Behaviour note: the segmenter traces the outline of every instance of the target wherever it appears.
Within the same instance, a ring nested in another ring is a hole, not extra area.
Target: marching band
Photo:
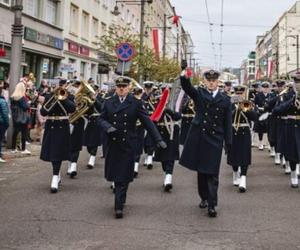
[[[144,152],[145,165],[149,170],[153,168],[153,162],[160,162],[164,173],[163,191],[170,193],[173,188],[173,177],[175,162],[179,159],[179,164],[197,173],[198,191],[200,198],[199,208],[208,208],[208,216],[217,217],[219,176],[222,154],[225,150],[228,165],[232,168],[233,184],[241,194],[248,191],[246,181],[249,166],[252,162],[252,153],[256,133],[258,137],[258,149],[262,151],[268,148],[270,156],[274,158],[274,165],[283,166],[285,174],[289,174],[291,188],[298,188],[300,153],[300,74],[294,74],[292,83],[280,78],[272,85],[268,82],[254,83],[250,86],[236,85],[229,81],[223,83],[219,81],[220,73],[214,70],[206,71],[203,76],[205,82],[193,87],[186,71],[186,61],[182,65],[182,73],[178,81],[182,93],[175,95],[175,84],[157,84],[153,82],[145,82],[143,87],[127,76],[117,77],[112,91],[104,91],[92,81],[86,82],[77,80],[69,81],[61,79],[58,86],[44,96],[44,101],[40,112],[46,119],[40,159],[51,163],[53,172],[50,189],[51,193],[58,193],[61,181],[61,165],[63,161],[68,161],[67,175],[74,180],[78,173],[77,162],[82,148],[86,147],[89,154],[87,169],[95,168],[98,147],[103,146],[104,170],[106,180],[113,183],[115,199],[114,209],[116,218],[122,218],[129,184],[138,177],[141,158]],[[170,102],[176,103],[176,107],[171,107]],[[180,155],[180,144],[183,150]]]

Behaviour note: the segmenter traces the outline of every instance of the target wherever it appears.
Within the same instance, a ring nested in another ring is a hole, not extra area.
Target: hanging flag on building
[[[156,58],[159,59],[160,55],[159,46],[159,36],[158,29],[152,29],[152,34],[153,46]]]
[[[272,59],[269,59],[268,62],[268,66],[267,77],[270,78],[272,77],[273,69],[273,63]]]

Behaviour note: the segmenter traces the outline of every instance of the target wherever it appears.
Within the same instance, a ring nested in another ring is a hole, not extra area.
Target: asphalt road
[[[224,162],[220,179],[218,217],[214,219],[207,217],[206,211],[198,208],[199,200],[196,188],[196,174],[176,165],[174,177],[174,188],[171,194],[162,192],[163,173],[158,163],[151,172],[142,167],[139,178],[130,186],[124,220],[115,220],[113,214],[113,195],[108,184],[103,177],[103,160],[98,158],[96,168],[92,170],[86,169],[87,156],[85,152],[81,154],[78,178],[72,180],[64,175],[61,190],[56,194],[50,194],[49,189],[51,178],[51,166],[33,157],[11,160],[8,164],[0,166],[0,249],[33,250],[37,249],[54,250],[58,249],[67,250],[85,249],[90,250],[138,250],[147,249],[182,250],[205,249],[300,249],[300,191],[290,189],[289,178],[285,176],[282,169],[274,166],[273,162],[266,152],[259,152],[253,148],[253,163],[247,180],[248,190],[245,194],[240,194],[232,185],[232,171]],[[67,170],[65,165],[62,173]]]

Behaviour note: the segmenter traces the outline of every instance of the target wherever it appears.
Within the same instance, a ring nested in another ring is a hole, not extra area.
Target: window
[[[25,13],[29,15],[34,17],[38,17],[39,1],[37,0],[26,0],[24,3],[24,13]]]
[[[9,0],[0,0],[0,3],[10,6],[11,5],[11,1]]]
[[[88,13],[83,11],[82,14],[81,30],[81,37],[88,40],[89,34],[89,15]]]
[[[46,22],[47,22],[54,25],[56,24],[56,20],[57,6],[57,2],[53,0],[47,0],[46,10],[47,8],[46,15]]]
[[[99,23],[98,19],[97,19],[93,17],[92,33],[92,37],[93,39],[97,39],[98,35],[98,31]]]
[[[77,6],[71,4],[70,13],[70,32],[76,34],[78,34],[78,28],[79,14],[79,10]]]
[[[105,23],[101,22],[101,35],[105,35],[107,30],[107,25]]]
[[[85,79],[86,64],[86,62],[81,62],[80,67],[80,78]]]

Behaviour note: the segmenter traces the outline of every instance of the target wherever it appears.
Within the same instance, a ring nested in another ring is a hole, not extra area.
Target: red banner
[[[159,36],[158,29],[153,29],[152,32],[153,46],[155,54],[157,59],[159,59]]]

